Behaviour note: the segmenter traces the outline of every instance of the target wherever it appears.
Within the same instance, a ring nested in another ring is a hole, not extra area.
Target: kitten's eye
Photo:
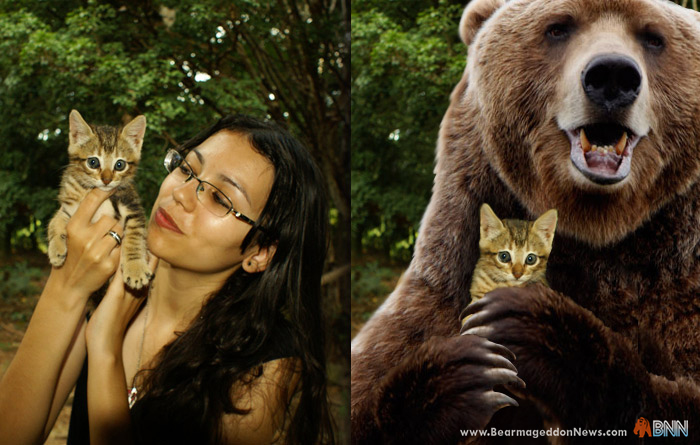
[[[511,261],[511,257],[509,253],[510,252],[503,251],[498,253],[498,259],[503,263],[508,263]]]
[[[537,256],[533,254],[528,254],[525,260],[525,263],[528,265],[534,265],[537,261]]]
[[[96,169],[100,167],[100,163],[98,158],[94,157],[91,157],[87,159],[87,164],[89,168]]]
[[[125,169],[127,164],[125,161],[120,159],[115,163],[114,168],[115,171],[121,171]]]

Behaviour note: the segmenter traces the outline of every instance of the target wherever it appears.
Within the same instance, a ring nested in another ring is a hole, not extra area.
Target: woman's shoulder
[[[222,430],[224,443],[269,444],[275,442],[284,434],[285,426],[293,412],[301,374],[301,361],[298,357],[288,356],[270,360],[262,364],[259,369],[260,374],[250,383],[244,386],[234,385],[230,395],[236,406],[243,414],[225,414],[222,419]]]

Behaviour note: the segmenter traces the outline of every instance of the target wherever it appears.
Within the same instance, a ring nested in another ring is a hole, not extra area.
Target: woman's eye
[[[192,171],[191,170],[187,165],[183,164],[179,166],[181,173],[187,176],[191,176],[192,175]]]
[[[119,160],[115,163],[114,168],[114,170],[119,171],[121,171],[125,169],[127,164],[126,163],[124,160]]]
[[[525,262],[526,262],[527,265],[533,265],[537,261],[537,257],[533,254],[529,254],[526,258]]]
[[[99,168],[100,167],[100,163],[98,158],[94,157],[91,157],[87,159],[87,164],[90,168],[95,169]]]
[[[214,202],[218,204],[227,209],[229,209],[230,205],[226,199],[222,195],[222,194],[216,191],[213,191],[213,196]]]
[[[498,253],[498,259],[503,263],[507,263],[511,261],[511,257],[509,253],[505,251]]]

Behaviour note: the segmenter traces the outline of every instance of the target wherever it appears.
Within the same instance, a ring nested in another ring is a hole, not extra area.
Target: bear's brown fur
[[[459,429],[483,428],[491,421],[501,426],[532,422],[525,407],[501,409],[516,403],[492,389],[505,383],[520,403],[537,407],[539,416],[532,425],[574,428],[628,430],[627,441],[635,440],[632,431],[638,418],[689,421],[691,439],[700,442],[700,14],[659,0],[473,0],[464,12],[460,33],[469,47],[468,64],[440,128],[433,195],[422,222],[414,259],[396,289],[352,342],[352,443],[454,443],[462,440]],[[478,255],[479,208],[485,201],[503,218],[532,219],[551,207],[558,209],[560,217],[547,275],[551,290],[541,286],[498,289],[470,307],[466,335],[459,336],[459,312],[467,305],[472,271]],[[598,146],[624,130],[630,137],[622,156],[617,167],[597,167],[594,154],[584,154],[581,127],[592,134],[605,127]],[[528,387],[523,391],[507,360],[513,358],[483,337],[506,347],[517,356],[512,362]],[[603,91],[592,74],[603,65]]]

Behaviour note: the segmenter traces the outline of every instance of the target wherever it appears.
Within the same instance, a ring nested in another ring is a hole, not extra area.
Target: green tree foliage
[[[353,247],[355,251],[379,251],[398,259],[410,258],[419,221],[430,196],[435,143],[441,117],[447,108],[450,91],[460,78],[465,63],[466,49],[458,38],[457,27],[464,5],[460,2],[442,0],[431,2],[383,2],[376,0],[355,0],[352,4],[353,63],[352,68],[352,145],[352,225]]]

